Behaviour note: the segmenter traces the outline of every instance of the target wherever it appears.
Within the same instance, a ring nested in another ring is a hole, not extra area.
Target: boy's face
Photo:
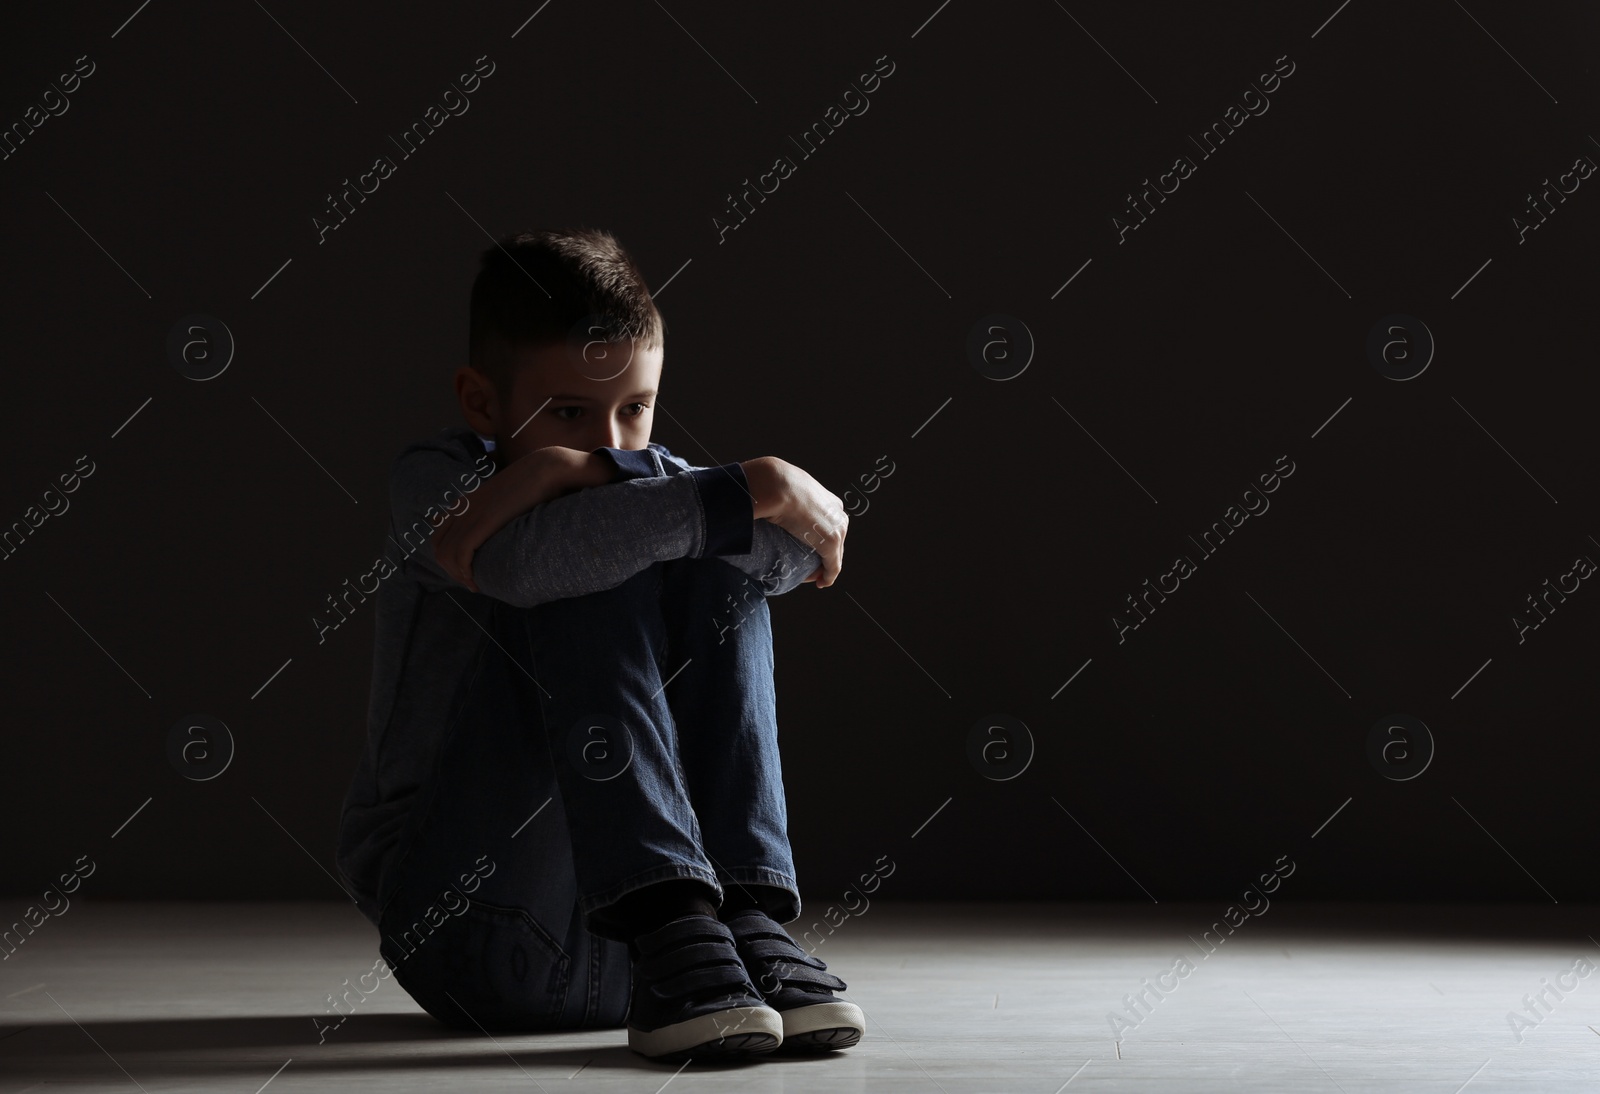
[[[565,344],[515,348],[512,360],[512,392],[503,403],[484,375],[466,365],[458,372],[457,387],[468,423],[496,439],[495,461],[502,467],[539,448],[561,446],[588,452],[600,447],[643,450],[649,443],[663,360],[663,347],[644,348],[631,340],[614,343],[590,343],[586,353]]]

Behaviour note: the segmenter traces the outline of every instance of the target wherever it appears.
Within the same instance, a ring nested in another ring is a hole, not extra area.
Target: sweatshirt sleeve
[[[612,483],[561,496],[518,516],[480,546],[473,562],[473,577],[481,593],[521,608],[612,588],[658,561],[751,550],[755,522],[741,464],[669,474],[653,451],[603,449],[617,469]],[[444,512],[458,512],[494,464],[479,451],[476,464],[471,444],[459,434],[410,445],[396,459],[391,475],[392,535],[424,589],[461,588],[439,568],[432,551],[431,532]]]
[[[823,563],[815,550],[777,525],[763,518],[754,520],[750,538],[742,551],[719,553],[721,558],[740,569],[760,584],[766,597],[788,593],[805,582]],[[712,469],[697,467],[671,453],[663,446],[652,444],[650,449],[658,455],[667,474],[698,474]],[[741,467],[741,483],[753,514],[753,501],[748,494],[747,483],[742,477],[742,465],[727,465]]]

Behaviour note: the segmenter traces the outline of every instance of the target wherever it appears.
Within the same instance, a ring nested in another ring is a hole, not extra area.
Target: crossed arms
[[[433,588],[464,587],[522,608],[614,587],[655,562],[682,557],[720,557],[748,574],[768,597],[811,581],[825,588],[839,573],[848,518],[839,499],[796,466],[770,456],[716,467],[694,467],[656,444],[645,450],[598,449],[589,453],[557,446],[536,450],[488,476],[469,473],[474,455],[466,439],[439,439],[411,445],[396,459],[391,478],[391,502],[398,533],[424,584]],[[463,485],[441,503],[439,492],[459,480]]]

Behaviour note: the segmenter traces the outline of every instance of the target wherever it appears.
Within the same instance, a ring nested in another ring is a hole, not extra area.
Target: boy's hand
[[[613,469],[598,455],[557,445],[533,450],[484,480],[477,490],[465,496],[466,506],[437,524],[431,538],[436,561],[449,577],[474,592],[479,591],[472,577],[472,565],[476,549],[515,518],[542,503],[589,486],[609,483]]]
[[[842,570],[844,541],[849,523],[842,501],[801,468],[776,457],[768,456],[741,462],[754,500],[754,517],[774,523],[812,548],[821,558],[822,566],[806,580],[822,588],[830,586]]]

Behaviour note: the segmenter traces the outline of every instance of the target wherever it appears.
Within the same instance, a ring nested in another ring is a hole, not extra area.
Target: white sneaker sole
[[[779,1047],[784,1039],[786,1018],[771,1007],[735,1007],[699,1016],[655,1030],[646,1031],[628,1027],[629,1048],[644,1056],[659,1059],[688,1056],[707,1057],[738,1056],[769,1052]]]
[[[827,1050],[849,1048],[859,1042],[865,1031],[864,1016],[859,1007],[847,1001],[837,1001],[794,1008],[781,1012],[783,1044],[785,1048],[816,1050]]]

